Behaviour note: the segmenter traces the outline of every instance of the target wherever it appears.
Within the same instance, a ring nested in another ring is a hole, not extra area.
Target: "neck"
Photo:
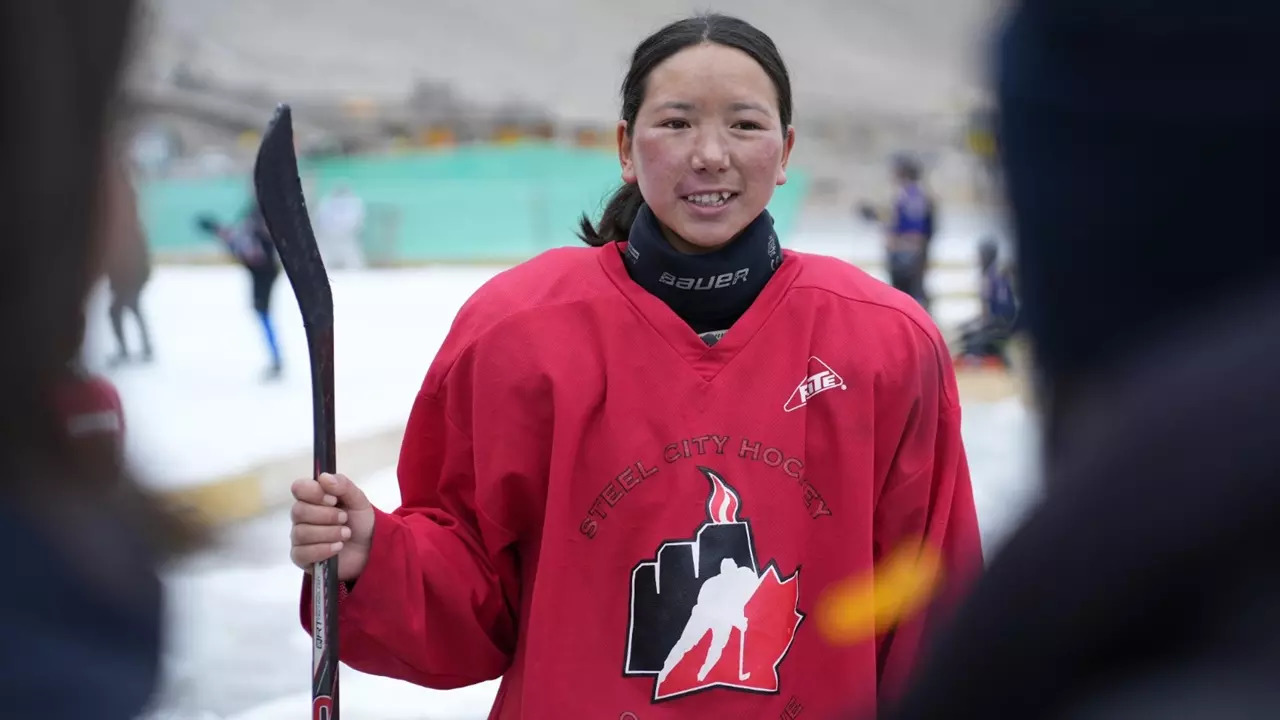
[[[783,259],[770,214],[764,212],[726,245],[712,251],[695,254],[682,252],[647,206],[642,206],[631,229],[624,257],[629,275],[649,292],[662,300],[711,345],[743,314],[767,283]]]

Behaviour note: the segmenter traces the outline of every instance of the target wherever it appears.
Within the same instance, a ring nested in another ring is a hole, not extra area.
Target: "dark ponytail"
[[[712,43],[737,49],[750,55],[769,76],[776,90],[782,130],[785,137],[792,120],[792,97],[789,75],[778,50],[770,37],[744,20],[713,13],[700,15],[671,23],[649,36],[637,47],[622,85],[622,118],[626,123],[626,138],[630,139],[638,111],[644,100],[647,79],[653,68],[685,48],[705,43]],[[638,185],[629,183],[616,190],[607,204],[598,224],[593,225],[585,213],[581,219],[579,236],[586,244],[596,247],[628,239],[632,225],[644,201]]]
[[[631,227],[644,201],[643,197],[637,184],[627,183],[618,188],[610,198],[597,225],[593,226],[585,212],[581,219],[579,237],[589,246],[600,247],[613,242],[625,241],[629,236]]]

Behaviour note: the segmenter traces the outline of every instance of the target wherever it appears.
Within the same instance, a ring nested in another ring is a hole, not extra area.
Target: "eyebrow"
[[[761,104],[750,102],[739,101],[730,104],[730,110],[735,111],[752,110],[767,114],[769,110]],[[667,109],[691,112],[695,109],[694,104],[683,101],[668,101],[659,106],[660,109]]]

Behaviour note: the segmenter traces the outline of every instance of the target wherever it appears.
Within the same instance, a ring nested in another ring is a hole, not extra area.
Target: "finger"
[[[299,501],[316,505],[324,504],[323,499],[325,494],[324,490],[318,482],[312,479],[300,479],[294,481],[291,486],[291,491],[294,498]]]
[[[296,524],[323,525],[342,525],[347,523],[347,512],[338,508],[301,502],[296,502],[291,509],[291,523]]]
[[[342,550],[343,542],[299,546],[292,548],[290,554],[291,560],[295,565],[304,569],[310,569],[310,565],[327,560]]]
[[[371,506],[366,496],[349,478],[341,474],[321,474],[319,478],[320,485],[329,496],[336,497],[340,505],[351,510],[362,510],[367,509]]]
[[[291,534],[291,543],[295,546],[299,546],[315,544],[340,542],[349,539],[351,532],[349,527],[335,525],[319,525],[297,524],[292,527]]]

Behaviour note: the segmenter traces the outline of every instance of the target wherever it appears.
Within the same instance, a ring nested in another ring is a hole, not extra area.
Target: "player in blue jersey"
[[[922,185],[922,171],[919,162],[903,154],[894,159],[894,177],[898,186],[890,212],[886,216],[868,203],[858,204],[858,213],[863,220],[880,224],[886,236],[886,261],[890,284],[895,288],[908,294],[928,310],[930,305],[925,283],[930,247],[936,229],[936,203]]]
[[[899,185],[892,212],[886,227],[887,237],[888,266],[891,285],[910,295],[927,309],[930,302],[925,287],[929,246],[934,235],[935,217],[934,202],[921,185],[922,172],[919,163],[909,157],[900,157],[895,160],[895,178]]]
[[[981,315],[960,328],[959,358],[961,362],[982,364],[992,362],[1008,368],[1011,363],[1006,351],[1007,342],[1015,331],[1018,317],[1018,305],[1012,273],[1007,265],[1000,262],[998,246],[994,239],[986,238],[979,245]]]
[[[230,225],[222,225],[209,215],[198,217],[197,224],[200,229],[217,237],[240,263],[249,271],[252,283],[252,297],[253,307],[262,327],[270,355],[270,364],[265,376],[268,380],[277,379],[282,373],[282,362],[280,349],[270,312],[270,303],[273,288],[281,269],[276,251],[258,204],[255,198],[238,222]]]

